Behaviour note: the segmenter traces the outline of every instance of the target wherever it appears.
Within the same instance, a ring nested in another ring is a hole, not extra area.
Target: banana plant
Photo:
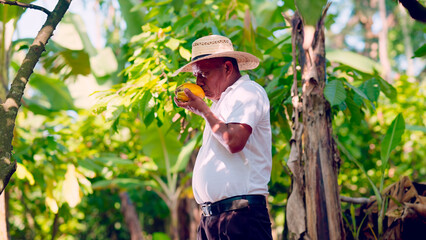
[[[115,188],[126,190],[136,187],[147,188],[155,192],[166,204],[171,214],[170,230],[170,235],[174,240],[178,233],[178,203],[182,193],[191,174],[190,172],[184,172],[187,166],[191,155],[200,140],[200,134],[196,134],[183,145],[178,139],[178,133],[170,130],[170,124],[166,123],[160,127],[156,125],[152,125],[148,127],[143,127],[137,134],[140,139],[140,143],[143,155],[137,156],[137,158],[146,158],[146,164],[144,164],[137,175],[132,177],[115,177],[95,182],[92,186],[94,189]],[[100,164],[100,161],[105,163],[110,161],[111,166],[115,166],[120,163],[130,164],[134,163],[129,160],[124,160],[117,157],[110,157],[108,158],[103,157],[92,159],[96,164]],[[119,176],[119,172],[115,172],[114,176]]]

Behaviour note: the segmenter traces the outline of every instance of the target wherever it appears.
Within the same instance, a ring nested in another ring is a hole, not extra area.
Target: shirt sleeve
[[[230,95],[225,99],[224,109],[222,109],[223,117],[226,123],[240,123],[247,124],[253,128],[254,128],[261,119],[269,106],[269,102],[265,92],[262,87],[252,84],[245,84],[247,85],[240,86]]]

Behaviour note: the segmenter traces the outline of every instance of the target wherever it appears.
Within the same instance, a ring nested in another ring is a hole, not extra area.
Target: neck
[[[241,76],[240,72],[238,72],[234,74],[230,77],[229,85],[227,86],[230,86],[234,84]]]

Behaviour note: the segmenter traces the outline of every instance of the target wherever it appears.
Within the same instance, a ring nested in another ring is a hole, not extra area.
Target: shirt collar
[[[219,101],[231,91],[236,88],[242,83],[245,81],[251,81],[249,75],[246,74],[242,76],[230,86],[223,92],[222,92],[221,96],[218,101],[214,101],[212,102],[217,102]]]
[[[246,81],[250,81],[250,79],[248,75],[247,74],[242,76],[241,77],[225,90],[222,94],[222,95],[227,93],[231,91],[233,89],[237,88],[242,82]]]

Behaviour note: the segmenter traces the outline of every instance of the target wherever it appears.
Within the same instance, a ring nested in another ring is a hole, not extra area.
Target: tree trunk
[[[391,67],[388,55],[388,27],[387,20],[386,7],[385,0],[379,0],[379,11],[380,17],[382,24],[382,28],[379,34],[379,56],[380,62],[383,68],[382,76],[386,81],[391,82]]]
[[[293,39],[293,58],[295,68],[296,56],[295,50],[297,45],[299,52],[299,63],[302,75],[302,99],[300,103],[297,87],[296,70],[292,91],[294,112],[293,119],[293,136],[291,142],[291,150],[289,162],[289,166],[293,174],[292,179],[292,192],[289,198],[287,208],[287,220],[290,239],[344,239],[345,236],[341,211],[337,179],[340,157],[335,143],[332,137],[331,115],[330,106],[323,94],[326,76],[325,69],[326,65],[325,56],[324,22],[325,10],[321,19],[317,24],[312,43],[303,48],[306,29],[300,16],[296,13],[291,21],[293,29],[292,35]],[[303,118],[303,124],[299,121],[300,113]]]
[[[7,185],[11,177],[16,170],[16,163],[12,158],[12,146],[13,132],[15,125],[15,121],[24,91],[24,90],[36,64],[40,58],[48,41],[52,35],[54,30],[68,9],[72,0],[59,0],[54,10],[49,15],[45,23],[34,40],[26,56],[11,85],[10,91],[7,95],[4,103],[0,104],[0,194]]]
[[[414,62],[412,58],[413,54],[413,49],[410,36],[409,28],[411,24],[406,13],[406,11],[402,5],[398,5],[398,9],[400,13],[400,25],[402,29],[403,34],[405,51],[405,55],[407,63],[406,74],[412,82],[413,81],[415,80],[414,75]]]
[[[6,200],[5,196],[6,192],[5,190],[4,192],[0,194],[0,240],[6,240],[10,239],[8,238],[7,219],[6,213],[7,211],[6,204]]]
[[[121,201],[121,211],[124,217],[126,225],[129,230],[131,238],[131,240],[142,240],[144,239],[142,233],[142,231],[140,223],[136,210],[129,197],[127,192],[122,192],[119,194]]]

